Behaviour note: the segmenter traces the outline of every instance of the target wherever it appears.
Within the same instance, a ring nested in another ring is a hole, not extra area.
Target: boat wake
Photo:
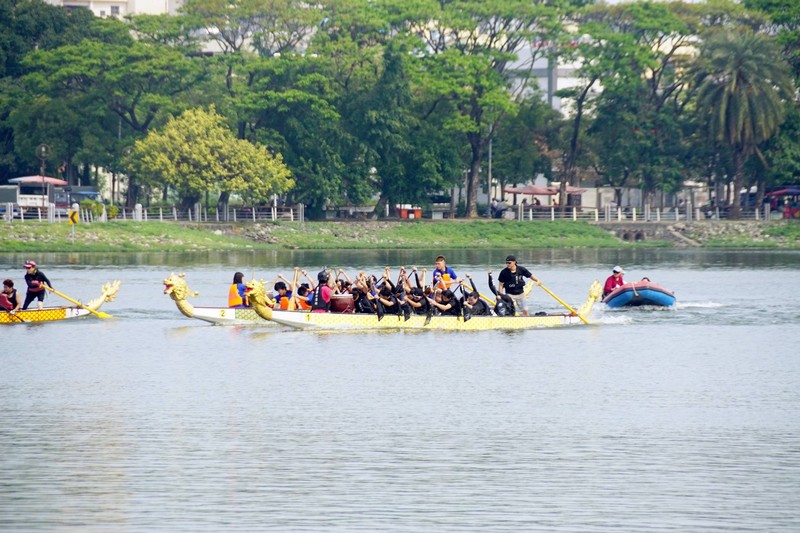
[[[592,313],[588,318],[592,324],[615,325],[625,325],[633,323],[633,317],[616,312],[601,312],[597,313]]]
[[[682,309],[690,309],[694,308],[707,309],[714,309],[724,307],[727,305],[721,303],[708,301],[704,302],[682,302],[678,301],[675,308]]]

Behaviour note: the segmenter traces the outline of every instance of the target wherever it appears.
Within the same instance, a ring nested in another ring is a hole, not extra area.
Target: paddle
[[[112,316],[104,312],[99,312],[82,304],[78,301],[54,289],[46,284],[42,284],[46,289],[74,304],[80,308],[85,309],[100,318],[111,318]]]
[[[590,323],[574,309],[562,300],[552,292],[548,289],[539,281],[538,284],[541,288],[566,308],[572,313],[580,318],[584,323],[588,325]]]
[[[291,311],[296,310],[297,306],[296,300],[297,294],[297,289],[299,278],[299,267],[294,267],[294,275],[292,283],[290,287],[292,293],[292,297],[289,301],[287,308],[287,310]]]
[[[15,313],[11,313],[10,311],[6,311],[9,315],[13,317],[19,321],[23,323],[24,323],[28,322],[26,321],[20,317]]]

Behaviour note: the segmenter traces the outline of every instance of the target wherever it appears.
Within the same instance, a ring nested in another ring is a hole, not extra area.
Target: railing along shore
[[[519,205],[506,209],[501,218],[509,220],[528,221],[546,221],[565,220],[608,223],[617,222],[666,222],[716,220],[729,220],[728,210],[718,208],[704,209],[633,207],[619,208],[608,206],[604,208],[568,207],[563,213],[559,207],[527,207]],[[279,206],[233,207],[221,211],[215,208],[196,207],[191,209],[180,209],[176,207],[149,207],[137,206],[133,208],[120,207],[115,218],[119,220],[202,223],[214,223],[231,222],[235,223],[272,221],[303,222],[305,218],[302,203],[294,206]],[[2,215],[4,221],[29,221],[68,222],[68,214],[65,210],[52,207],[19,208],[5,203]],[[739,220],[778,220],[783,218],[783,212],[771,210],[768,204],[762,209],[741,209]],[[84,223],[101,222],[110,220],[106,212],[96,217],[89,209],[79,209],[79,221]],[[352,218],[336,218],[330,220],[352,220]]]

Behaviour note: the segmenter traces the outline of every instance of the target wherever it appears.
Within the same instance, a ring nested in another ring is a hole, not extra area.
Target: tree
[[[788,65],[781,59],[779,51],[772,39],[748,32],[735,32],[724,31],[711,36],[701,47],[701,54],[694,69],[694,82],[697,88],[696,99],[697,111],[703,116],[709,137],[727,145],[732,151],[734,164],[733,195],[731,209],[731,218],[740,218],[741,189],[744,183],[746,158],[758,151],[758,144],[767,140],[776,133],[784,117],[784,100],[790,98],[794,89]]]
[[[440,107],[451,113],[442,124],[466,138],[469,148],[466,206],[466,217],[477,217],[477,196],[481,168],[486,147],[500,119],[507,114],[516,112],[517,102],[528,94],[536,60],[546,55],[548,48],[540,44],[557,39],[561,31],[559,11],[549,3],[520,0],[455,0],[449,1],[421,0],[417,2],[397,2],[405,10],[406,30],[421,40],[417,51],[419,90],[424,92],[428,108],[423,117]]]
[[[165,185],[174,189],[177,193],[182,207],[187,208],[198,202],[206,192],[237,193],[250,202],[267,201],[271,195],[283,193],[295,185],[280,156],[271,156],[264,147],[237,138],[233,132],[224,126],[224,120],[212,107],[209,111],[190,109],[177,118],[171,118],[161,131],[151,131],[144,139],[138,140],[128,158],[127,165],[140,181],[155,187]]]

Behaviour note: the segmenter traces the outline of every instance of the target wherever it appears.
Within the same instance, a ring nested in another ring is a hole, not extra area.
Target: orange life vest
[[[245,305],[244,301],[239,295],[238,288],[238,284],[232,284],[229,289],[228,302],[228,307],[235,307]]]

